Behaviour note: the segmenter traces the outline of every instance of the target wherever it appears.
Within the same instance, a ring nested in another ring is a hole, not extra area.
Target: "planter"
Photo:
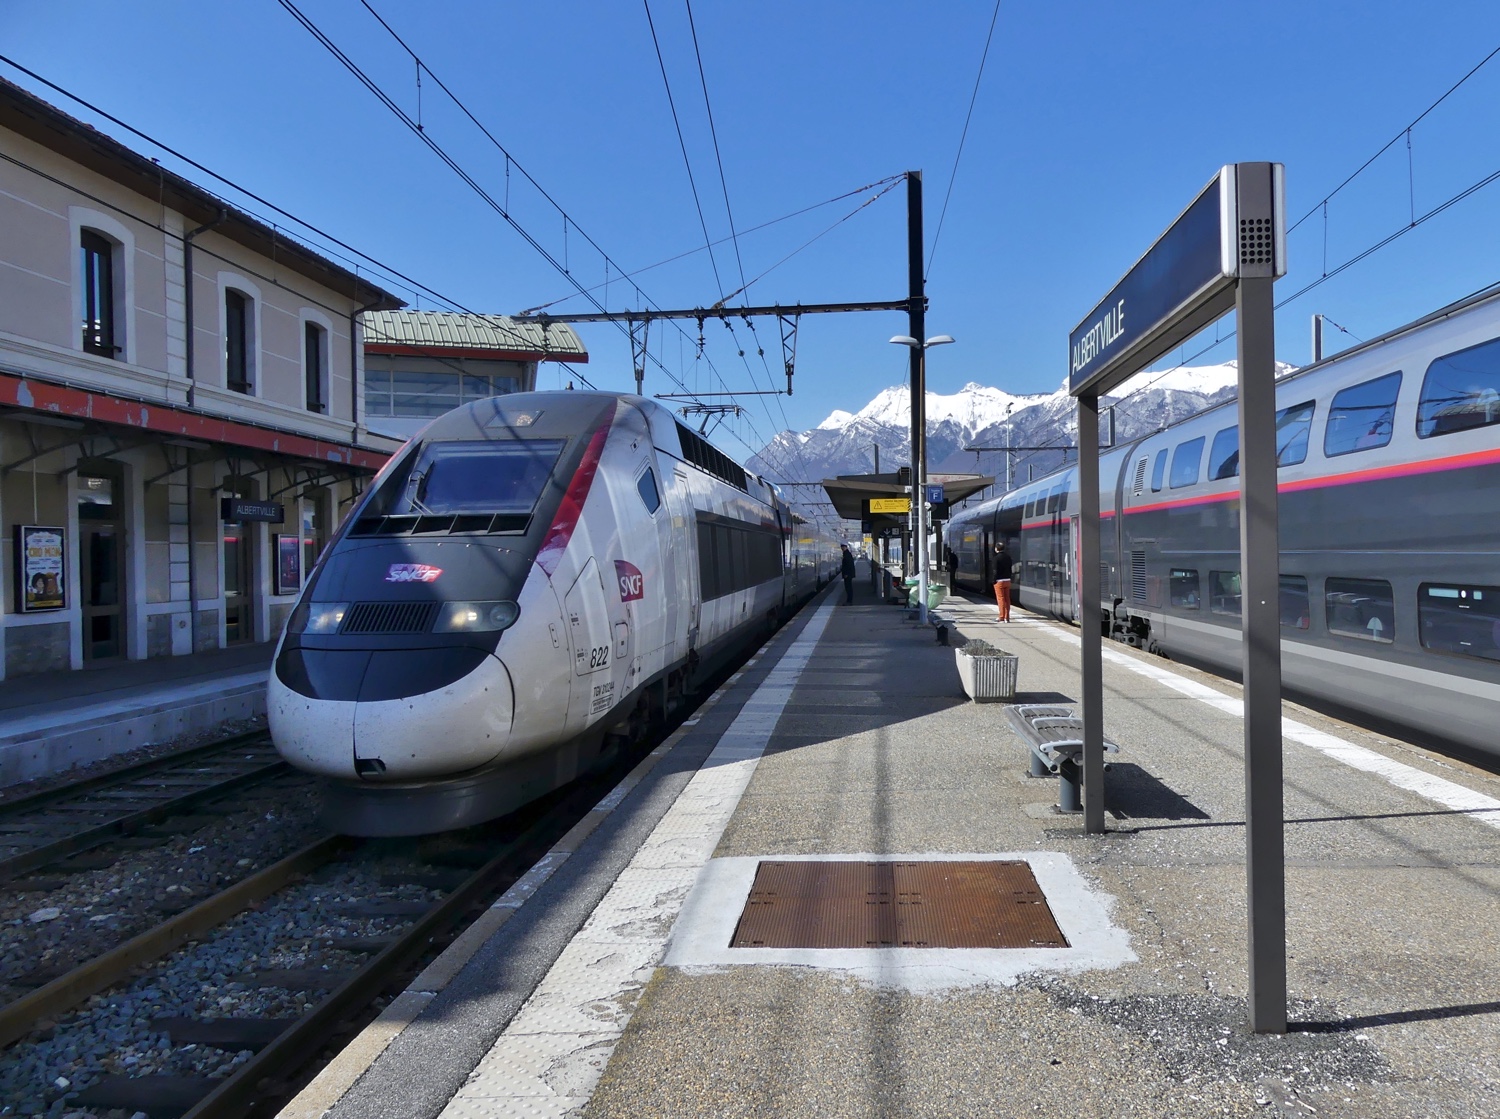
[[[955,650],[955,660],[965,692],[975,702],[1014,701],[1016,694],[1019,657],[1014,654],[999,651],[967,655],[961,646]]]

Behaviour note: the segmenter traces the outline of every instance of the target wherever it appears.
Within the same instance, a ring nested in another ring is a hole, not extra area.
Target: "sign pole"
[[[1099,408],[1097,395],[1086,394],[1078,396],[1078,427],[1080,507],[1079,526],[1079,571],[1074,574],[1080,581],[1081,698],[1083,717],[1083,801],[1085,834],[1102,834],[1104,830],[1102,635],[1097,613],[1101,599],[1099,578],[1100,533],[1099,462]]]
[[[1274,345],[1272,277],[1241,278],[1236,291],[1240,459],[1240,519],[1243,676],[1250,1017],[1254,1033],[1286,1033],[1285,880],[1279,593],[1279,552]]]

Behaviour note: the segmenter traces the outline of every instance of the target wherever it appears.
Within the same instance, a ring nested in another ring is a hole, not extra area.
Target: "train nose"
[[[282,755],[297,768],[333,778],[397,781],[445,776],[484,766],[503,753],[509,741],[514,715],[514,695],[508,671],[494,655],[483,655],[471,671],[439,688],[414,695],[375,701],[345,701],[310,698],[290,689],[273,672],[268,691],[268,713],[273,737]]]

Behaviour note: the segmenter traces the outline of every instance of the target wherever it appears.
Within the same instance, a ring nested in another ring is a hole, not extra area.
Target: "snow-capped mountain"
[[[1005,479],[1006,455],[1000,451],[971,451],[964,448],[1012,446],[1010,467],[1015,485],[1058,468],[1064,460],[1063,446],[1072,446],[1076,405],[1064,386],[1052,394],[1016,395],[972,382],[953,395],[927,393],[928,470],[932,473],[985,473]],[[856,413],[836,409],[811,432],[783,431],[745,465],[774,482],[814,482],[837,475],[872,472],[878,445],[881,471],[889,472],[909,462],[910,389],[904,384],[885,389]],[[1234,397],[1237,365],[1232,361],[1217,365],[1179,368],[1165,373],[1142,373],[1101,403],[1114,406],[1116,441],[1130,440]],[[1278,377],[1295,368],[1278,364]]]

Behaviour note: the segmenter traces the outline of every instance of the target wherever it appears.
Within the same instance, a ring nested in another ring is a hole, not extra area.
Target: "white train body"
[[[644,397],[568,392],[521,394],[475,402],[433,422],[387,465],[312,574],[279,646],[267,692],[270,726],[277,748],[293,766],[331,779],[327,805],[333,825],[357,834],[412,834],[460,826],[505,813],[576,777],[613,733],[629,737],[660,717],[699,677],[768,633],[836,570],[837,547],[797,519],[775,493]]]

